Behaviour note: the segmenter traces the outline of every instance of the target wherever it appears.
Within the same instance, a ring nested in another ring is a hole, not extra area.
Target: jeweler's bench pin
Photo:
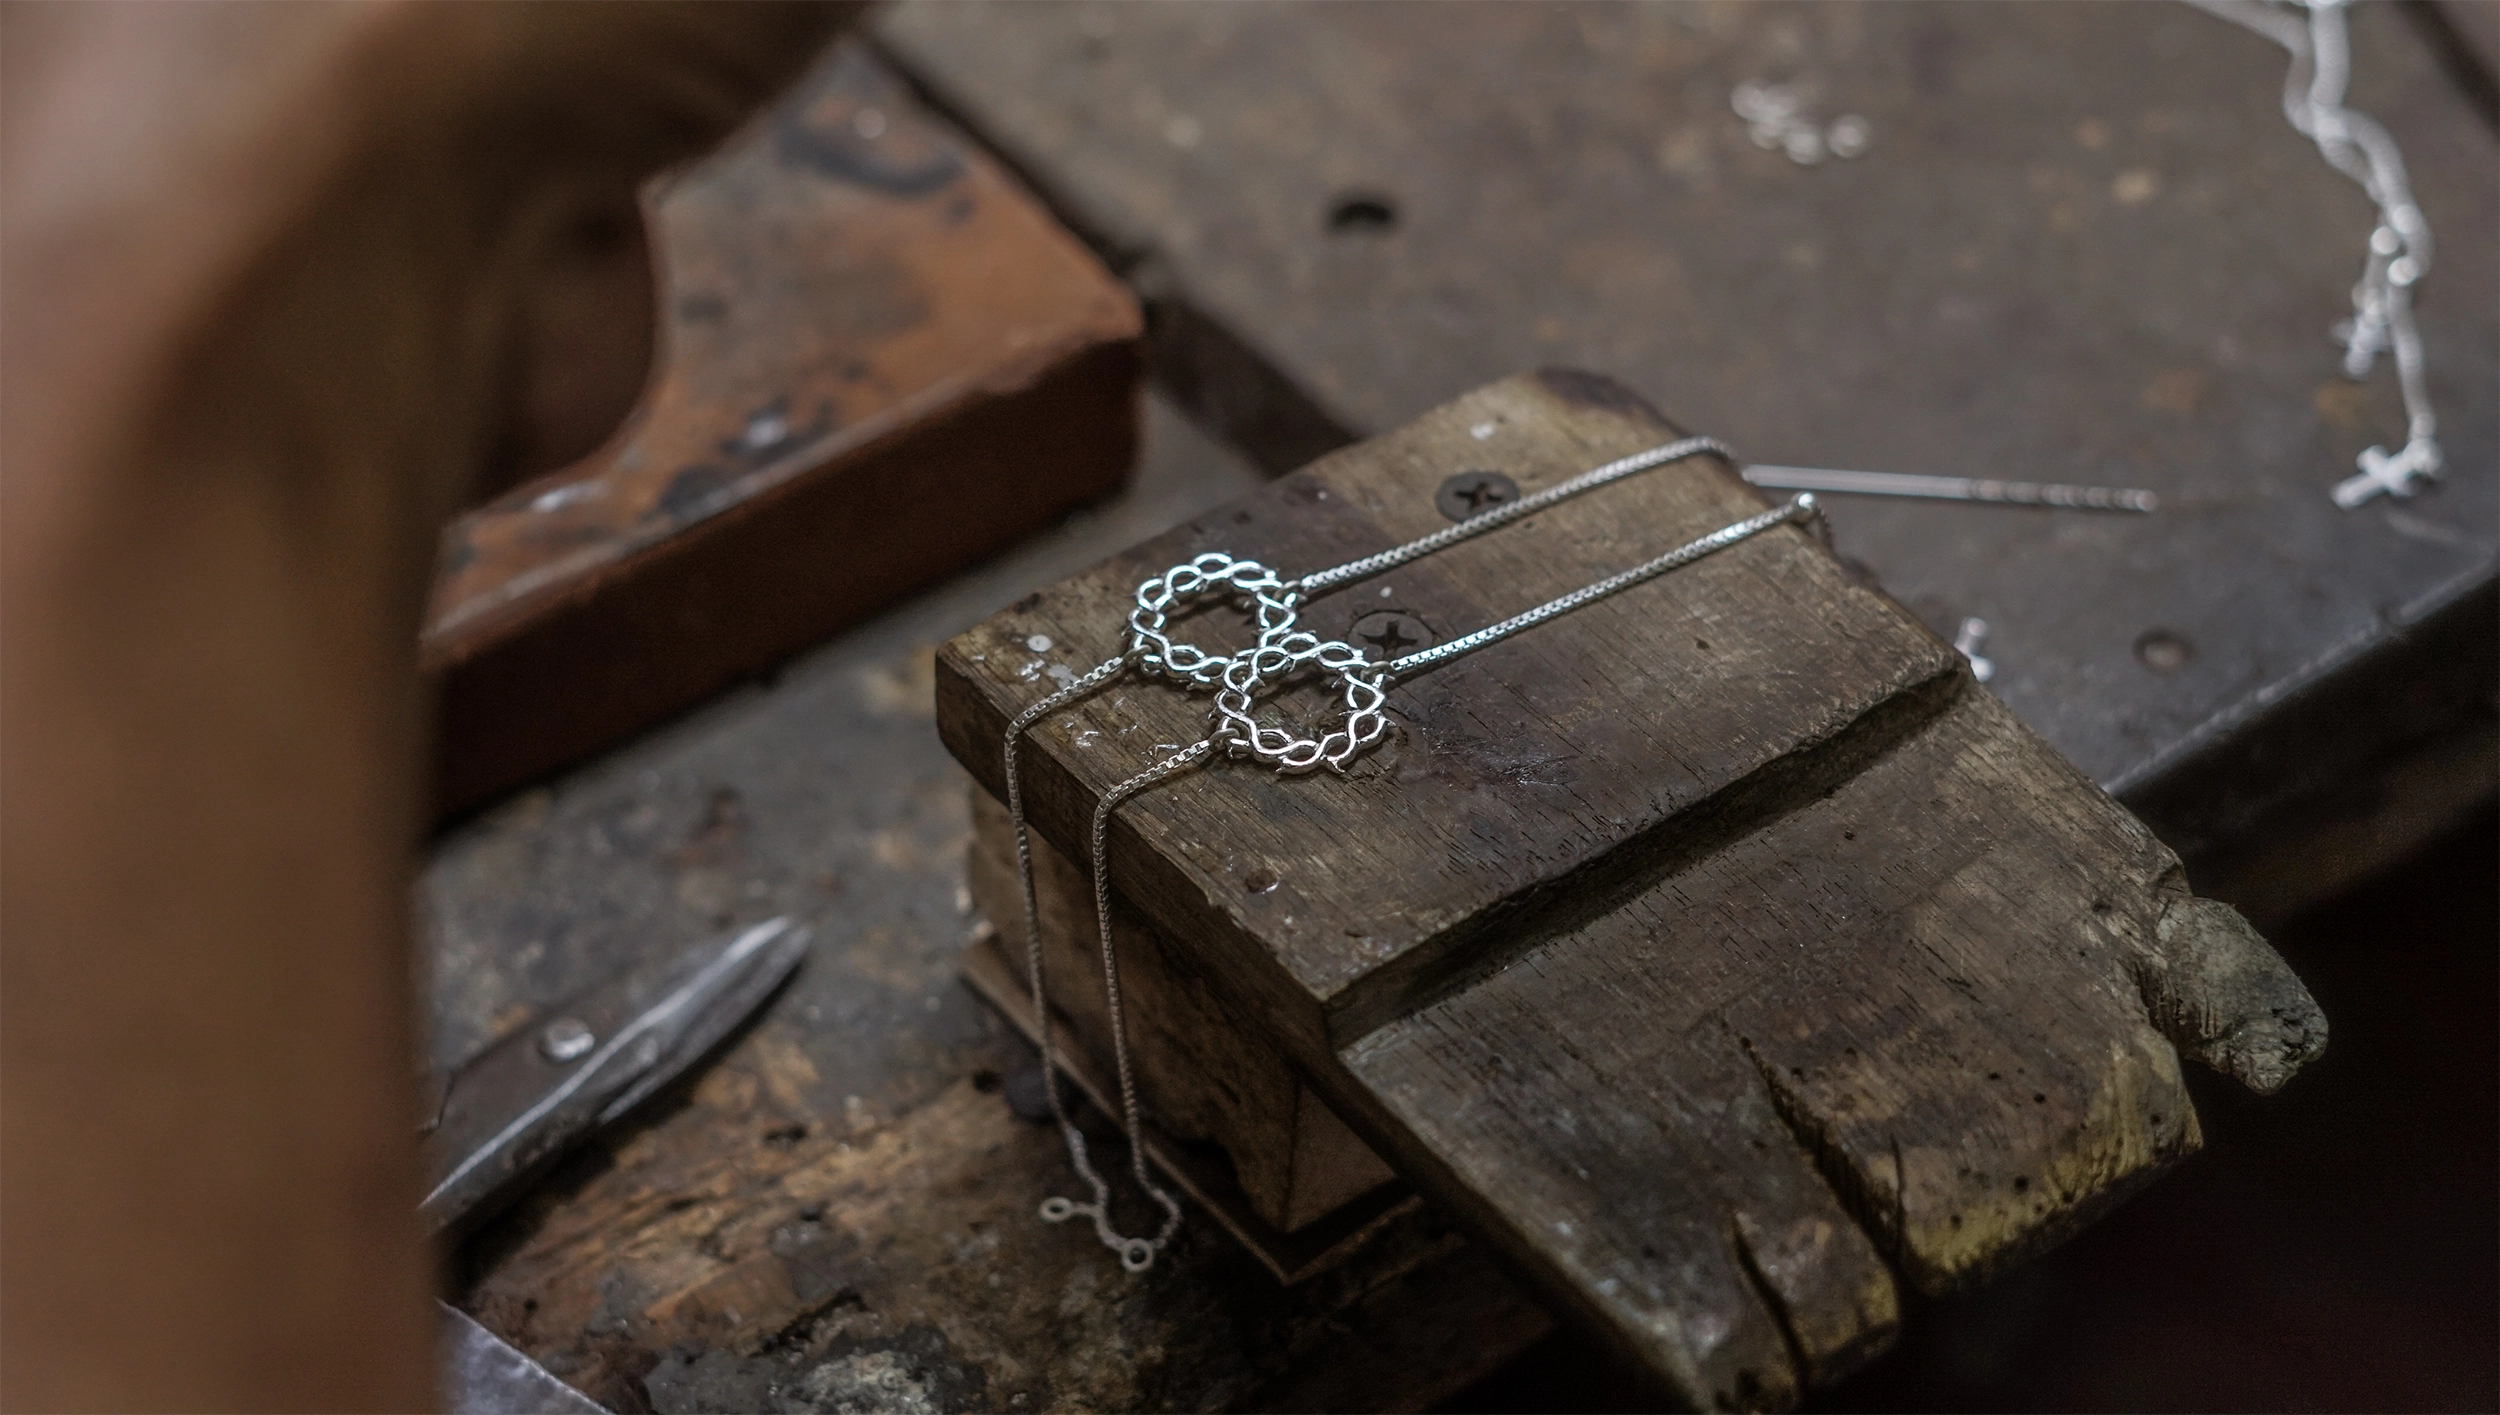
[[[1069,1147],[1072,1163],[1096,1194],[1091,1205],[1054,1197],[1040,1207],[1046,1222],[1090,1216],[1099,1237],[1131,1271],[1143,1271],[1174,1234],[1182,1216],[1176,1199],[1153,1182],[1145,1160],[1136,1088],[1128,1050],[1109,915],[1108,826],[1112,812],[1131,795],[1198,765],[1219,746],[1292,775],[1325,766],[1337,772],[1386,736],[1385,693],[1391,671],[1412,671],[1495,641],[1780,522],[1814,513],[1812,496],[1721,531],[1649,563],[1450,644],[1379,665],[1354,645],[1320,639],[1294,626],[1305,596],[1367,578],[1638,472],[1707,451],[1736,464],[1732,451],[1712,438],[1687,438],[1609,463],[1416,540],[1288,583],[1260,563],[1213,551],[1140,582],[1124,651],[1020,713],[1006,731],[1003,756],[1027,926],[1027,957],[1046,1092]],[[1188,690],[1219,684],[1210,736],[1104,792],[1093,815],[1092,846],[1098,930],[1124,1126],[1138,1185],[1166,1211],[1166,1221],[1152,1239],[1120,1235],[1109,1222],[1109,1185],[1091,1165],[1083,1137],[1067,1116],[1058,1090],[1030,844],[1016,755],[1021,736],[1047,714],[1093,693],[1134,663]],[[1316,739],[1260,724],[1251,716],[1259,690],[1313,667],[1332,676],[1342,693],[1346,717],[1342,727]],[[1222,657],[1168,637],[1170,611],[1211,595],[1231,597],[1254,612],[1260,633],[1256,646]]]

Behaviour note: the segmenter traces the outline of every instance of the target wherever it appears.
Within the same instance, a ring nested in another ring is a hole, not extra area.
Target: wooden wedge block
[[[2181,1052],[2270,1090],[2324,1044],[2324,1019],[2282,962],[2233,912],[2190,895],[2173,855],[1975,684],[1961,656],[1847,572],[1808,531],[1787,526],[1395,685],[1388,700],[1398,731],[1344,776],[1287,777],[1223,759],[1136,796],[1113,817],[1110,878],[1119,904],[1178,946],[1217,1009],[1257,1033],[1400,1174],[1456,1212],[1547,1295],[1700,1407],[1784,1405],[1881,1349],[1898,1321],[1898,1282],[1938,1292],[2050,1243],[2198,1144]],[[1498,470],[1529,491],[1679,435],[1665,419],[1604,378],[1552,370],[1498,382],[1025,600],[951,642],[938,659],[938,722],[950,750],[997,794],[1003,724],[1053,687],[1117,653],[1136,583],[1203,550],[1252,556],[1293,577],[1447,525],[1435,494],[1455,472]],[[1761,509],[1761,495],[1704,456],[1651,471],[1311,603],[1303,624],[1340,636],[1383,607],[1442,640],[1488,625]],[[1131,676],[1033,728],[1025,793],[1040,834],[1080,859],[1100,794],[1206,731],[1206,702]],[[1071,968],[1052,977],[1054,1005],[1081,1015],[1101,976]],[[1189,621],[1193,641],[1249,637],[1221,608]]]
[[[440,691],[437,807],[453,812],[629,735],[928,583],[996,552],[1121,485],[1137,451],[1140,317],[1133,297],[1040,207],[969,143],[918,107],[861,49],[845,46],[730,146],[664,187],[650,209],[663,269],[662,356],[640,412],[602,452],[460,516],[448,529],[422,642],[423,663]]]

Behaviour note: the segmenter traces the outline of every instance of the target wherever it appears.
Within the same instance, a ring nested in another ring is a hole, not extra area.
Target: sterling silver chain
[[[1027,963],[1046,1093],[1076,1169],[1094,1191],[1091,1204],[1053,1196],[1039,1210],[1050,1223],[1089,1216],[1100,1239],[1131,1272],[1146,1270],[1179,1229],[1179,1201],[1154,1182],[1148,1169],[1113,942],[1107,837],[1113,812],[1130,797],[1225,752],[1295,775],[1324,767],[1339,773],[1387,734],[1386,693],[1392,683],[1596,602],[1782,524],[1820,517],[1811,493],[1712,532],[1674,550],[1458,639],[1381,663],[1353,644],[1322,640],[1296,626],[1307,597],[1370,578],[1639,472],[1707,452],[1736,465],[1732,451],[1714,439],[1695,436],[1622,458],[1402,545],[1290,581],[1261,563],[1211,551],[1145,579],[1137,591],[1123,651],[1022,711],[1005,730],[1003,760],[1026,918]],[[1122,1118],[1137,1184],[1165,1211],[1155,1236],[1123,1236],[1110,1221],[1110,1186],[1094,1167],[1058,1088],[1030,835],[1017,757],[1020,740],[1041,719],[1099,690],[1132,667],[1142,668],[1184,689],[1214,692],[1210,735],[1103,792],[1093,814],[1090,843],[1096,917]],[[1342,695],[1343,721],[1335,730],[1309,738],[1255,719],[1259,696],[1314,669],[1332,679]],[[1212,599],[1245,605],[1260,628],[1256,645],[1229,655],[1215,655],[1170,638],[1172,611]]]
[[[2413,200],[2399,147],[2381,124],[2343,104],[2351,72],[2345,0],[2296,0],[2280,6],[2253,0],[2187,0],[2197,7],[2274,40],[2292,55],[2283,93],[2283,109],[2294,130],[2311,139],[2327,162],[2361,186],[2378,209],[2378,220],[2368,239],[2362,274],[2352,293],[2353,315],[2332,331],[2345,350],[2344,373],[2355,380],[2366,378],[2380,353],[2392,353],[2408,421],[2408,440],[2395,454],[2375,445],[2358,457],[2359,473],[2336,484],[2331,495],[2338,506],[2350,511],[2380,494],[2406,498],[2442,473],[2443,460],[2427,384],[2424,350],[2412,308],[2412,289],[2431,270],[2432,240],[2426,218]]]

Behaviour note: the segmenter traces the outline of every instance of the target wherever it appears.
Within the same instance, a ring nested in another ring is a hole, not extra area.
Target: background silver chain
[[[2408,497],[2444,469],[2428,387],[2424,349],[2413,314],[2412,289],[2430,271],[2433,246],[2427,220],[2412,196],[2398,144],[2380,123],[2343,105],[2350,76],[2349,34],[2344,0],[2292,0],[2279,6],[2255,0],[2186,0],[2201,9],[2272,39],[2292,55],[2283,92],[2283,109],[2293,128],[2313,141],[2326,161],[2358,184],[2378,208],[2378,222],[2368,239],[2362,274],[2352,293],[2354,315],[2334,328],[2345,348],[2344,373],[2356,380],[2367,376],[2380,352],[2392,352],[2408,421],[2407,443],[2393,455],[2377,445],[2360,454],[2359,473],[2338,483],[2331,493],[2337,506],[2352,510],[2379,494]]]

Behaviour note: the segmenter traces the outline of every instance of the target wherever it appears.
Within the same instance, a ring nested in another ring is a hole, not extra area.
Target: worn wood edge
[[[1909,1157],[1856,1147],[1812,1091],[1792,1083],[1753,1044],[1737,1039],[1778,1116],[1845,1210],[1903,1280],[1931,1294],[1969,1286],[2053,1246],[2131,1196],[2197,1147],[2202,1138],[2178,1065],[2182,1052],[2261,1090],[2275,1087],[2323,1044],[2324,1019],[2280,958],[2224,905],[2188,896],[2174,856],[1975,685],[1958,696],[1962,724],[2002,737],[2038,771],[2099,802],[2096,814],[2136,842],[2140,927],[2119,931],[2117,947],[2100,966],[2116,996],[2131,1002],[2140,1026],[2109,1038],[2111,1051],[2074,1133],[2099,1137],[2081,1147],[2061,1142],[2037,1150],[2030,1186],[1987,1197],[1950,1191],[1954,1222],[1945,1225],[1940,1205],[1908,1206]],[[1664,1371],[1697,1405],[1725,1397],[1668,1333],[1629,1332],[1550,1265],[1553,1257],[1509,1231],[1508,1216],[1491,1211],[1360,1085],[1331,1098],[1372,1144],[1397,1157],[1402,1173],[1439,1179],[1423,1187],[1462,1212],[1544,1296],[1594,1322],[1612,1344]],[[1857,1325],[1788,1299],[1772,1283],[1760,1280],[1760,1297],[1781,1324],[1799,1374],[1809,1385],[1825,1382],[1888,1342],[1894,1306],[1858,1304]],[[1774,1268],[1763,1243],[1740,1224],[1737,1239],[1748,1272],[1763,1280]],[[2175,1118],[2145,1131],[2140,1121],[2163,1110]],[[1992,1218],[1973,1202],[2004,1210]],[[1930,717],[1936,732],[1956,725]]]
[[[793,479],[573,582],[523,620],[434,647],[424,666],[438,696],[434,808],[438,817],[459,812],[641,730],[934,581],[996,553],[1123,486],[1137,458],[1143,395],[1134,340],[1086,347],[1013,388],[961,399],[922,423],[898,425],[833,466]],[[987,530],[913,555],[891,575],[843,575],[833,554],[841,529],[875,521],[879,504],[907,499]],[[1080,424],[1118,436],[1052,437],[1036,431]],[[783,561],[756,550],[758,536],[784,541]],[[1022,479],[994,475],[1001,463],[1040,468]]]
[[[420,635],[420,668],[435,672],[467,660],[536,618],[594,595],[610,580],[631,574],[690,537],[732,531],[743,521],[824,482],[857,483],[888,474],[931,426],[990,415],[990,410],[1065,397],[1069,369],[1126,364],[1132,384],[1142,368],[1142,317],[1133,302],[1120,300],[1120,315],[1015,351],[980,370],[941,380],[738,478],[736,501],[690,522],[658,526],[595,556],[541,566],[527,584],[482,604],[474,597],[445,607],[431,617]],[[456,518],[454,525],[519,514],[550,489],[597,484],[629,443],[639,412],[604,449],[576,468],[540,477]],[[1124,350],[1110,362],[1102,357],[1107,347]]]
[[[2147,892],[2134,917],[2123,908],[2118,982],[2135,1005],[2141,1028],[2113,1038],[2078,1128],[2104,1137],[2093,1145],[2046,1149],[2032,1184],[2038,1194],[2004,1193],[1929,1179],[1922,1190],[1956,1196],[1949,1216],[1911,1210],[1907,1199],[1921,1155],[1905,1154],[1896,1139],[1888,1155],[1851,1142],[1843,1119],[1749,1043],[1745,1047],[1781,1117],[1903,1280],[1930,1296],[1968,1288],[2058,1245],[2201,1146],[2201,1130],[2180,1071],[2178,1052],[2161,1030],[2162,1015],[2146,989],[2146,976],[2159,969],[2158,925],[2179,886],[2176,856],[1992,695],[1972,685],[1955,713],[2026,753],[2030,767],[2099,805],[2101,816],[2131,840]],[[2179,1122],[2169,1135],[2143,1132],[2145,1090],[2158,1090]],[[1940,716],[1930,730],[1949,733],[1960,724]],[[2043,1210],[2040,1195],[2053,1195],[2059,1202]]]
[[[2106,818],[2133,839],[2151,876],[2132,927],[2121,931],[2119,966],[2145,1027],[2139,1036],[2115,1039],[2085,1126],[2119,1139],[2119,1147],[2062,1151],[2037,1175],[2036,1187],[2069,1200],[2054,1209],[1956,1228],[1918,1227],[1903,1207],[1904,1159],[1850,1153],[1834,1118],[1749,1046],[1748,1050],[1786,1121],[1904,1278],[1931,1296],[1974,1286],[2063,1242],[2202,1146],[2202,1133],[2178,1063],[2193,1059],[2263,1094],[2277,1089],[2324,1048],[2328,1025],[2319,1007],[2279,955],[2229,906],[2190,894],[2176,856],[2122,805],[2108,797],[1993,696],[1974,688],[1963,708],[2030,753],[2035,768],[2098,800]],[[2150,1109],[2135,1102],[2147,1085],[2167,1095],[2181,1122],[2175,1135],[2139,1135],[2120,1121]]]
[[[2184,1055],[2238,1081],[2257,1094],[2273,1094],[2326,1048],[2328,1020],[2286,963],[2230,905],[2190,894],[2181,875],[2169,883],[2158,927],[2157,967],[2150,961],[2138,978],[2152,1020]]]
[[[1706,1353],[1697,1353],[1686,1312],[1658,1309],[1650,1322],[1633,1329],[1592,1295],[1606,1279],[1596,1272],[1558,1266],[1553,1254],[1534,1247],[1498,1205],[1456,1174],[1445,1156],[1410,1132],[1350,1069],[1340,1113],[1373,1145],[1394,1160],[1435,1203],[1450,1209],[1521,1285],[1625,1362],[1660,1382],[1665,1403],[1692,1410],[1788,1408],[1812,1385],[1838,1379],[1888,1348],[1897,1335],[1900,1308],[1893,1273],[1869,1244],[1863,1225],[1853,1221],[1843,1196],[1833,1195],[1832,1216],[1843,1244],[1861,1249],[1866,1282],[1853,1303],[1858,1320],[1836,1331],[1780,1280],[1776,1248],[1742,1210],[1731,1210],[1718,1237],[1743,1285],[1740,1300],[1752,1304],[1769,1335],[1750,1349],[1727,1346],[1723,1331]],[[1818,1169],[1809,1153],[1796,1161],[1811,1176]]]
[[[2237,909],[2222,901],[2195,895],[2179,857],[2129,806],[2098,786],[1992,694],[1974,693],[1974,704],[2004,733],[2026,744],[2044,770],[2063,774],[2072,789],[2097,799],[2111,818],[2167,864],[2155,887],[2153,937],[2142,941],[2130,969],[2148,1021],[2182,1053],[2262,1094],[2271,1094],[2325,1050],[2329,1028],[2325,1014],[2287,963]]]
[[[2054,1248],[2130,1198],[2202,1146],[2202,1132],[2172,1050],[2113,1047],[2104,1085],[2095,1091],[2089,1115],[2106,1132],[2121,1133],[2147,1080],[2171,1094],[2182,1124],[2174,1143],[2127,1148],[2115,1170],[2100,1171],[2094,1162],[2107,1154],[2077,1153],[2043,1168],[2042,1189],[2080,1197],[2039,1220],[2017,1213],[2018,1203],[2000,1200],[1987,1213],[1967,1203],[1968,1231],[1915,1222],[1906,1202],[1911,1166],[1896,1148],[1888,1165],[1851,1147],[1834,1118],[1748,1045],[1746,1051],[1783,1121],[1899,1279],[1931,1298],[1970,1289]]]
[[[1143,1125],[1147,1157],[1285,1285],[1295,1285],[1336,1266],[1378,1234],[1421,1210],[1422,1199],[1403,1183],[1383,1184],[1308,1226],[1288,1233],[1261,1219],[1229,1171],[1229,1163],[1207,1146],[1181,1143],[1147,1120]],[[966,982],[1026,1039],[1039,1047],[1040,1031],[1022,973],[1006,955],[1003,937],[992,927],[964,951],[961,973]],[[1060,1067],[1104,1116],[1118,1114],[1117,1093],[1083,1049],[1055,1048]],[[1069,1025],[1062,1019],[1054,1022],[1054,1032],[1065,1037]]]

